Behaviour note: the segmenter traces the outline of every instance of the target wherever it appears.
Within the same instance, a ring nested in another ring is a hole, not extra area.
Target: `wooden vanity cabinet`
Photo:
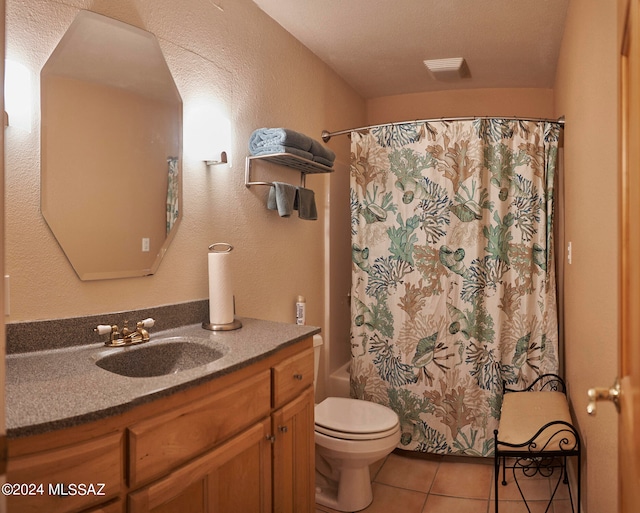
[[[182,466],[168,475],[137,491],[130,493],[128,499],[129,513],[167,513],[180,512],[199,513],[246,512],[267,513],[271,512],[271,450],[269,438],[270,429],[269,420],[264,420],[218,447]]]
[[[137,407],[126,414],[60,431],[9,441],[8,482],[33,482],[36,477],[44,483],[76,483],[105,482],[106,495],[98,497],[58,497],[46,495],[35,497],[8,497],[8,512],[89,513],[313,513],[315,506],[314,491],[313,348],[310,337],[249,366],[206,383]]]
[[[259,421],[268,417],[270,413],[270,373],[267,369],[230,386],[219,392],[151,417],[129,426],[127,430],[129,450],[128,467],[129,487],[135,488],[144,483],[167,474],[173,469],[205,452]]]
[[[125,503],[120,499],[116,499],[116,500],[105,503],[98,506],[84,511],[84,513],[125,513]]]
[[[313,347],[284,360],[272,368],[273,382],[273,407],[277,409],[272,414],[272,431],[275,437],[273,449],[273,489],[274,513],[313,513],[315,509],[315,453],[314,430],[314,397],[313,380],[314,372]]]
[[[314,430],[314,396],[312,388],[308,388],[301,395],[273,413],[272,418],[272,428],[276,438],[273,448],[273,490],[274,512],[281,513],[313,513],[315,509],[315,453]]]
[[[122,476],[123,438],[121,432],[114,432],[70,445],[62,445],[60,440],[51,439],[51,449],[11,459],[11,442],[9,442],[9,455],[6,482],[22,488],[7,496],[8,512],[31,513],[63,513],[74,511],[101,503],[118,496],[123,490]],[[94,485],[90,489],[80,485]]]

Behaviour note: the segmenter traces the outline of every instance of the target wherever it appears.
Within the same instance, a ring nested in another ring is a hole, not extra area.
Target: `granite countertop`
[[[11,354],[6,356],[6,420],[7,436],[11,439],[69,427],[119,414],[136,406],[219,377],[239,369],[266,357],[280,349],[320,332],[320,328],[245,318],[241,318],[242,328],[234,331],[214,332],[203,329],[200,324],[184,326],[157,332],[150,330],[151,340],[145,344],[123,348],[108,348],[101,343],[52,350]],[[165,338],[180,337],[191,342],[214,348],[222,352],[222,357],[210,363],[176,373],[154,377],[126,377],[104,370],[94,363],[103,356],[156,344],[172,343]]]

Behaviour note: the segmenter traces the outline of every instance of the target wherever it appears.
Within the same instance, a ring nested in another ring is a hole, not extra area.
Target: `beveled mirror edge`
[[[154,34],[143,29],[91,11],[81,10],[67,30],[72,27],[77,18],[102,19],[108,24],[122,27],[144,37],[155,46],[160,56],[161,63],[171,81],[172,89],[168,92],[164,91],[165,94],[170,94],[174,97],[177,111],[177,123],[178,127],[174,138],[177,142],[178,192],[178,215],[162,244],[156,252],[156,256],[150,267],[100,272],[83,272],[75,266],[54,231],[50,222],[47,218],[47,203],[42,185],[47,180],[44,176],[46,168],[46,162],[41,157],[41,173],[40,206],[41,213],[50,232],[55,239],[79,279],[83,281],[129,278],[149,276],[156,273],[181,224],[184,209],[183,192],[183,105],[181,96],[158,40]],[[46,139],[44,117],[43,115],[40,129],[42,141]],[[60,41],[47,60],[47,63],[59,51]],[[41,107],[45,104],[43,100],[43,92],[41,88]],[[46,68],[46,62],[41,72]],[[61,41],[65,39],[63,34]]]

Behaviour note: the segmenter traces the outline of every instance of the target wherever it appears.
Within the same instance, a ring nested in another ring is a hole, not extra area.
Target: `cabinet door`
[[[129,467],[129,486],[135,488],[167,474],[175,468],[195,458],[269,415],[270,411],[270,372],[266,370],[220,392],[153,417],[136,423],[128,428],[128,439],[130,452]]]
[[[274,487],[274,513],[313,513],[315,509],[315,454],[314,431],[314,406],[313,387],[307,388],[299,397],[272,414],[273,432],[275,436],[273,465]]]
[[[217,448],[184,465],[165,477],[129,495],[129,513],[173,513],[177,512],[200,513],[269,513],[271,509],[271,445],[268,440],[270,430],[269,421],[265,420],[248,429]]]

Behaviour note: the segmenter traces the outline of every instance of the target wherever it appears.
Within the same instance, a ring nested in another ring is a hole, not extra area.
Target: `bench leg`
[[[507,457],[503,456],[503,462],[502,464],[503,470],[502,485],[505,486],[507,485],[506,476],[506,458]]]
[[[494,458],[494,495],[495,509],[495,513],[498,513],[498,491],[499,487],[498,483],[500,470],[500,459],[498,455],[496,449],[496,454]]]
[[[580,513],[581,501],[581,452],[578,452],[577,458],[578,462],[577,481],[577,513]]]
[[[568,476],[567,457],[564,458],[565,464],[564,463],[565,478],[564,482],[568,485],[569,489],[569,497],[571,505],[571,511],[574,513],[580,513],[581,505],[581,452],[578,452],[577,457],[577,489],[576,498],[577,504],[574,504],[573,495],[571,492],[571,489]]]

